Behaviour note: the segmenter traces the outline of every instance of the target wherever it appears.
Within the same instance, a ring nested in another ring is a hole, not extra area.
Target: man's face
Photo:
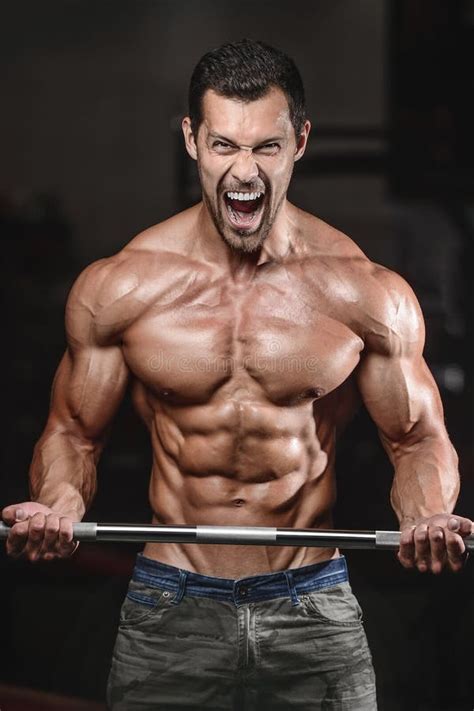
[[[280,89],[272,88],[263,98],[250,102],[224,97],[208,89],[203,98],[202,119],[197,138],[192,134],[189,118],[184,119],[183,126],[187,149],[191,156],[197,160],[204,201],[218,231],[226,243],[234,249],[250,252],[257,250],[262,244],[270,231],[287,191],[295,162],[304,152],[310,127],[307,121],[297,145],[286,97]]]

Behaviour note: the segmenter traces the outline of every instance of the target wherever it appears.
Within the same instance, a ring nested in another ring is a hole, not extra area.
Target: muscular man
[[[246,40],[210,52],[199,61],[191,80],[189,114],[182,122],[186,149],[198,165],[203,202],[140,234],[118,254],[89,266],[72,288],[66,312],[68,348],[56,374],[48,423],[35,449],[31,470],[32,500],[3,509],[3,520],[12,526],[7,545],[10,555],[48,559],[73,553],[72,522],[82,519],[95,494],[97,464],[108,429],[129,382],[136,406],[150,432],[153,449],[150,496],[154,522],[169,524],[226,524],[309,528],[330,527],[335,494],[335,431],[353,415],[357,390],[377,426],[395,472],[391,499],[403,532],[399,556],[402,565],[436,573],[445,568],[459,570],[471,521],[451,515],[458,493],[457,459],[445,429],[439,393],[423,359],[424,326],[419,307],[410,287],[397,275],[371,262],[347,236],[289,203],[286,196],[295,161],[303,157],[310,129],[300,75],[289,57],[263,44]],[[121,617],[109,684],[109,705],[114,709],[301,709],[368,711],[376,708],[373,672],[358,605],[350,589],[344,560],[336,549],[153,543],[139,556]]]

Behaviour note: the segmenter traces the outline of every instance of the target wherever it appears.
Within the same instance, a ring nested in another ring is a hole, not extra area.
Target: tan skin
[[[55,376],[49,419],[35,448],[30,475],[32,500],[4,508],[3,520],[12,526],[7,543],[8,554],[35,560],[69,556],[73,551],[72,524],[84,517],[96,490],[96,468],[112,419],[130,383],[136,408],[149,429],[153,450],[150,496],[154,522],[169,524],[218,524],[309,528],[330,527],[335,496],[335,436],[353,414],[361,397],[378,428],[384,446],[395,469],[391,500],[403,533],[399,554],[401,565],[435,572],[462,567],[463,538],[472,532],[472,521],[451,514],[459,489],[457,458],[447,435],[438,391],[422,356],[425,325],[412,289],[397,275],[371,262],[349,238],[286,201],[286,194],[295,161],[303,156],[310,128],[308,121],[296,139],[284,93],[273,88],[261,99],[248,103],[207,92],[203,102],[203,120],[195,137],[188,117],[182,122],[187,151],[198,163],[204,202],[139,235],[118,254],[88,267],[71,290],[66,311],[67,350]],[[148,544],[144,554],[162,562],[210,575],[233,578],[305,565],[338,556],[336,549],[282,547],[160,544]],[[263,192],[262,207],[247,227],[236,228],[223,195],[228,192]]]

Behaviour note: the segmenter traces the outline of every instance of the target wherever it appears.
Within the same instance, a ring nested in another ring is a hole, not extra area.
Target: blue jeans
[[[205,576],[159,563],[140,554],[123,604],[108,686],[108,707],[115,710],[185,711],[211,709],[222,711],[318,711],[376,711],[375,681],[371,657],[361,619],[361,610],[348,582],[347,566],[343,557],[304,567],[235,580]]]

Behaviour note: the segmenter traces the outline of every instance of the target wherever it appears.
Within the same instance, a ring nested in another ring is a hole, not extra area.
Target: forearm
[[[72,518],[79,521],[89,507],[94,497],[96,489],[96,466],[102,446],[70,433],[47,428],[35,447],[30,470],[30,491],[33,500]]]
[[[400,443],[386,447],[394,466],[395,472],[391,495],[391,502],[401,525],[410,524],[422,518],[427,518],[438,513],[452,513],[459,493],[458,457],[448,438],[436,435],[426,437],[415,443]]]

